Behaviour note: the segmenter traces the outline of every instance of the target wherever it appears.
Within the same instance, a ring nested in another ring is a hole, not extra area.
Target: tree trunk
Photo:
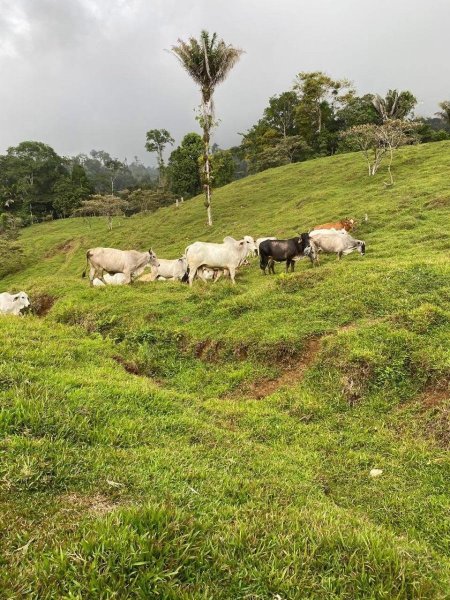
[[[207,222],[209,226],[212,226],[211,201],[211,184],[210,161],[208,152],[209,148],[207,143],[205,143],[204,155],[205,167],[205,181],[204,185],[205,193],[205,205],[207,209]]]
[[[212,226],[211,198],[212,196],[210,150],[210,130],[212,123],[212,111],[211,100],[210,100],[204,104],[203,129],[204,133],[203,137],[204,149],[204,154],[203,158],[204,162],[204,179],[205,201],[204,203],[207,210],[207,222],[208,226]]]
[[[392,145],[389,145],[390,151],[390,160],[388,166],[388,171],[390,178],[390,185],[393,185],[394,183],[393,177],[392,175],[391,168],[393,160],[393,150]]]
[[[164,162],[162,154],[162,148],[159,147],[157,152],[158,158],[158,184],[159,188],[163,188],[164,186]]]

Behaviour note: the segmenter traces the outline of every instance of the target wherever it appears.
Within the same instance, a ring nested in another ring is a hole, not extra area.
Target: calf
[[[260,267],[264,274],[266,274],[266,268],[270,272],[275,273],[274,268],[274,262],[286,262],[286,273],[290,268],[293,273],[295,262],[304,256],[310,256],[310,260],[313,262],[311,255],[312,250],[308,233],[303,233],[297,237],[284,240],[266,240],[262,242],[259,247],[260,263]]]
[[[103,272],[103,278],[101,279],[97,277],[93,279],[92,285],[95,287],[102,287],[106,285],[111,285],[116,286],[121,285],[125,285],[128,283],[126,275],[123,273],[117,273],[111,274],[107,272]]]
[[[187,261],[185,256],[180,258],[171,260],[169,259],[158,259],[158,266],[152,266],[149,281],[153,281],[157,279],[166,280],[174,280],[185,281],[187,274]]]
[[[28,307],[30,303],[28,295],[23,291],[16,294],[12,294],[5,292],[0,294],[0,314],[11,314],[16,316],[20,315],[20,311],[24,308]]]
[[[211,280],[215,282],[223,276],[228,277],[230,276],[228,269],[216,268],[212,268],[205,266],[201,266],[197,271],[197,277],[206,282]]]

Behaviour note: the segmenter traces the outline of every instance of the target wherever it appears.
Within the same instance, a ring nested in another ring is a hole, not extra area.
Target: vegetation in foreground
[[[0,455],[1,551],[0,594],[5,598],[187,598],[222,599],[448,598],[450,568],[448,531],[450,331],[449,142],[399,150],[395,187],[384,189],[385,171],[367,179],[361,155],[343,155],[269,170],[216,191],[214,228],[205,226],[202,199],[123,220],[110,232],[102,219],[72,219],[42,224],[23,230],[21,265],[3,263],[2,289],[27,291],[33,300],[33,313],[22,319],[2,318],[0,357]],[[325,257],[319,269],[301,261],[295,274],[262,277],[256,263],[241,271],[235,288],[222,279],[217,285],[141,284],[120,288],[90,289],[81,278],[87,248],[99,245],[145,249],[151,246],[161,257],[176,258],[190,241],[248,234],[287,236],[344,215],[358,218],[357,236],[367,242],[367,256]],[[377,479],[369,476],[373,467],[384,471]]]

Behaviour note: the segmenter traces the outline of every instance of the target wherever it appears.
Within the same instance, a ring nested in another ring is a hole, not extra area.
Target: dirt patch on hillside
[[[135,375],[140,375],[142,374],[140,369],[138,365],[133,361],[129,361],[125,359],[119,355],[114,355],[112,358],[120,365],[124,368],[127,373]]]
[[[449,207],[450,205],[450,196],[439,196],[429,201],[425,204],[425,208],[427,209],[442,208]]]
[[[421,421],[424,432],[426,436],[434,440],[438,446],[446,450],[450,450],[450,382],[446,381],[444,386],[443,384],[429,388],[419,397],[420,407],[420,413],[419,420]]]
[[[295,359],[291,356],[289,357],[285,367],[277,378],[259,380],[249,384],[244,384],[224,396],[234,398],[243,396],[248,398],[261,399],[273,394],[281,388],[287,387],[291,387],[301,381],[307,368],[311,366],[315,360],[321,346],[321,338],[310,338],[304,345],[301,355],[296,357]]]
[[[411,402],[404,404],[397,409],[401,413],[406,413],[402,417],[401,423],[395,427],[400,431],[412,429],[413,433],[418,432],[444,450],[450,450],[450,381],[444,379],[429,386],[417,397]],[[408,417],[404,418],[407,411]]]
[[[39,294],[33,294],[31,298],[31,312],[37,316],[42,317],[46,315],[51,309],[56,301],[55,297],[45,293]]]
[[[72,493],[68,493],[60,497],[60,500],[63,506],[62,511],[67,512],[86,512],[96,517],[105,515],[116,509],[120,504],[101,494],[96,494],[88,496],[73,492]]]
[[[204,340],[197,343],[194,348],[194,353],[195,357],[205,362],[211,363],[216,362],[220,359],[220,352],[223,347],[223,343],[219,341],[211,340]]]
[[[51,258],[57,253],[61,253],[66,254],[74,250],[77,246],[77,241],[74,239],[70,239],[65,241],[58,244],[47,252],[44,256],[47,258]]]

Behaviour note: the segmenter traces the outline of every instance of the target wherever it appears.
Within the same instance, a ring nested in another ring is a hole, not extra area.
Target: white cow
[[[224,240],[222,244],[202,242],[196,242],[187,247],[185,254],[186,255],[189,271],[189,285],[192,285],[198,269],[202,266],[206,266],[214,269],[219,268],[224,269],[228,269],[233,285],[235,282],[235,276],[236,270],[244,261],[249,254],[255,252],[256,248],[254,240],[251,236],[246,236],[241,240],[236,240],[228,235]]]
[[[91,249],[86,253],[87,264],[90,268],[89,277],[91,285],[93,285],[93,281],[97,278],[106,283],[103,276],[105,271],[111,275],[122,273],[125,277],[124,283],[128,284],[142,273],[148,264],[158,266],[158,259],[152,250],[145,252],[140,252],[133,250],[122,251],[117,249],[100,247]],[[87,267],[81,276],[85,277],[87,269]]]
[[[321,230],[314,230],[309,233],[311,243],[314,247],[317,253],[321,251],[328,253],[336,253],[338,260],[344,255],[344,256],[356,250],[363,256],[365,253],[365,241],[355,239],[346,232],[339,231],[335,230],[323,229]]]
[[[30,305],[29,296],[24,292],[22,291],[16,294],[12,294],[5,292],[0,294],[0,314],[11,314],[16,316],[20,315],[20,311]]]
[[[180,258],[172,260],[166,259],[158,259],[159,266],[151,266],[151,273],[150,277],[144,276],[147,281],[155,281],[156,279],[167,280],[183,280],[187,274],[188,267],[186,257],[184,256]],[[144,278],[140,279],[144,281]]]
[[[101,287],[107,285],[117,286],[120,285],[124,285],[128,283],[126,275],[123,273],[117,273],[111,274],[106,271],[103,275],[103,279],[96,277],[91,284],[95,287]]]

